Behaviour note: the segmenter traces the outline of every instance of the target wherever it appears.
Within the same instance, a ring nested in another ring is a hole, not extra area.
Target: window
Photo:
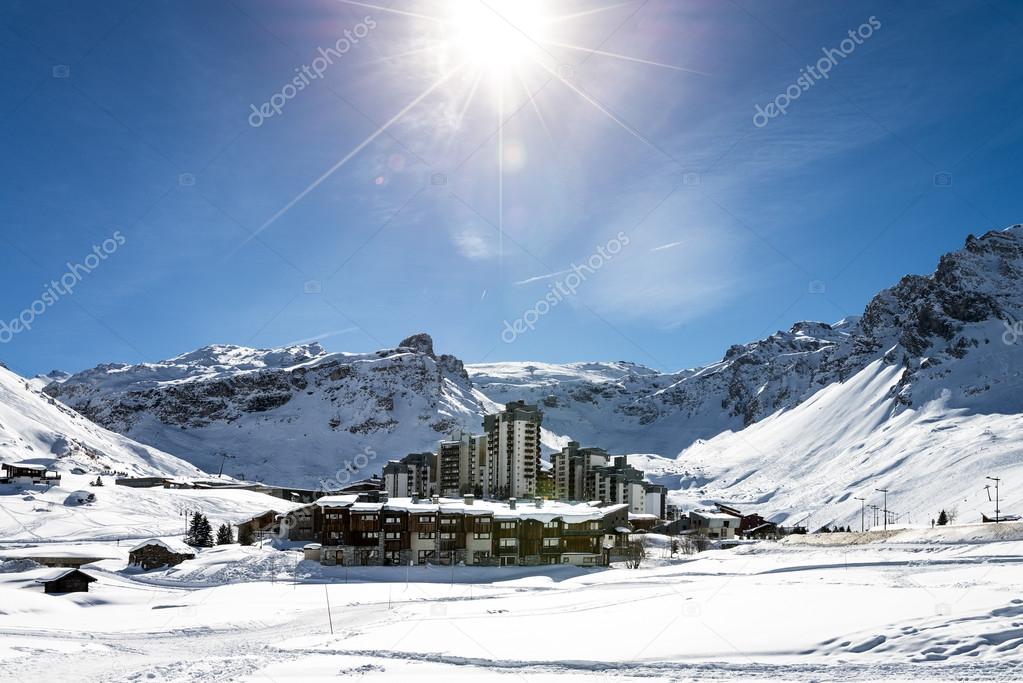
[[[487,540],[491,538],[490,532],[476,532],[474,535],[474,539],[479,540]]]
[[[459,520],[453,517],[445,517],[440,520],[441,525],[452,525],[457,524]]]
[[[436,521],[434,515],[424,515],[419,517],[419,522],[422,524],[432,524]]]
[[[401,564],[400,556],[400,552],[396,551],[390,551],[385,553],[384,558],[384,565],[397,565]]]
[[[332,531],[329,535],[329,538],[333,540],[339,540],[343,537],[341,533],[336,531]]]
[[[499,547],[517,547],[517,538],[503,538],[499,540]]]
[[[454,540],[455,538],[455,534],[451,532],[441,532],[440,535],[440,539],[443,540]]]
[[[555,538],[544,538],[543,543],[544,547],[560,547],[560,538],[553,537]]]
[[[591,530],[599,530],[600,526],[599,522],[593,521],[588,523],[588,528]]]
[[[422,540],[431,540],[435,538],[435,532],[419,532],[418,538]]]
[[[516,522],[500,522],[500,528],[504,530],[513,530],[516,526]]]
[[[385,540],[400,540],[401,534],[397,532],[386,532],[385,535]]]
[[[435,558],[435,550],[420,550],[418,554],[418,563],[421,564],[431,561]]]
[[[483,563],[490,558],[490,552],[486,551],[475,551],[473,554],[473,563],[478,565]]]
[[[399,524],[400,522],[400,518],[396,517],[386,517],[384,521],[385,521],[386,524]]]
[[[555,520],[551,521],[549,521],[544,523],[544,528],[551,529],[555,529],[559,527],[559,522]]]
[[[363,532],[363,538],[367,540],[375,539],[379,539],[379,532],[373,531],[371,532]]]

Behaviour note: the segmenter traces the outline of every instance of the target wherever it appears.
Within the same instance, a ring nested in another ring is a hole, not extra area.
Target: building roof
[[[180,554],[195,554],[195,549],[180,540],[172,538],[151,538],[131,548],[129,552],[134,552],[143,548],[154,545],[161,546],[173,553]]]
[[[13,463],[3,463],[4,466],[14,468],[34,470],[45,472],[48,468],[44,465],[40,465],[35,463],[21,462],[15,462]]]
[[[322,507],[344,507],[356,512],[402,511],[412,513],[462,514],[473,515],[491,515],[496,519],[525,519],[547,522],[560,518],[569,523],[600,520],[608,514],[628,507],[622,504],[599,508],[586,504],[574,504],[546,500],[540,508],[531,501],[519,501],[514,509],[506,502],[479,500],[467,505],[462,498],[441,498],[437,504],[427,498],[418,499],[415,503],[412,498],[392,498],[382,503],[359,503],[356,496],[328,496],[315,502]]]
[[[37,570],[33,575],[33,579],[38,583],[47,583],[61,579],[73,573],[81,573],[89,583],[97,580],[96,578],[76,568],[55,568],[57,569]]]
[[[694,510],[689,513],[695,515],[707,520],[723,520],[728,521],[741,519],[735,515],[730,514],[717,511],[707,510]]]

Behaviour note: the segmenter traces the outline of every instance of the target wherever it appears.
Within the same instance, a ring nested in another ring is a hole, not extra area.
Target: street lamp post
[[[865,531],[865,498],[860,497],[856,497],[853,499],[861,501],[861,533]]]
[[[887,506],[887,499],[888,489],[875,489],[875,491],[884,493],[884,510],[883,508],[884,516],[884,530],[888,529],[887,528],[888,520],[888,516],[889,512]]]

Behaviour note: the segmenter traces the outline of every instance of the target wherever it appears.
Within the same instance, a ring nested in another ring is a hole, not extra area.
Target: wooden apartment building
[[[326,565],[352,565],[357,566],[422,564],[496,566],[553,564],[601,565],[606,563],[605,547],[628,519],[627,505],[599,507],[541,501],[476,501],[472,495],[460,499],[434,498],[399,498],[376,503],[360,502],[358,496],[335,496],[322,498],[312,505],[300,509],[302,516],[311,513],[311,530],[307,523],[295,526],[296,537],[288,540],[316,540],[320,544],[319,561]],[[290,528],[284,524],[282,534]]]

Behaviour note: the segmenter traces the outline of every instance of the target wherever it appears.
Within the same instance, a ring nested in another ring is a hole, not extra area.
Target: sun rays
[[[342,4],[363,8],[379,14],[396,16],[409,23],[409,31],[417,40],[399,45],[397,51],[369,62],[376,65],[387,64],[399,68],[406,59],[418,71],[429,72],[422,67],[431,64],[435,72],[425,89],[303,190],[247,238],[246,243],[259,235],[366,147],[404,119],[424,99],[442,88],[452,104],[451,137],[456,139],[467,124],[468,114],[482,91],[487,90],[494,117],[492,138],[496,138],[498,252],[503,254],[504,228],[505,124],[521,107],[509,112],[508,102],[513,94],[528,101],[539,127],[551,142],[555,141],[536,96],[551,83],[559,83],[590,107],[649,148],[658,149],[649,140],[570,78],[577,65],[593,57],[684,73],[702,74],[692,69],[600,49],[609,35],[586,35],[593,47],[569,42],[579,21],[623,8],[641,6],[638,1],[610,3],[558,15],[551,10],[554,3],[535,0],[446,0],[436,3],[433,13],[421,10],[422,2],[412,4],[416,11],[355,0],[337,0]],[[559,56],[558,51],[575,53],[576,64]],[[530,89],[530,80],[541,84]]]

